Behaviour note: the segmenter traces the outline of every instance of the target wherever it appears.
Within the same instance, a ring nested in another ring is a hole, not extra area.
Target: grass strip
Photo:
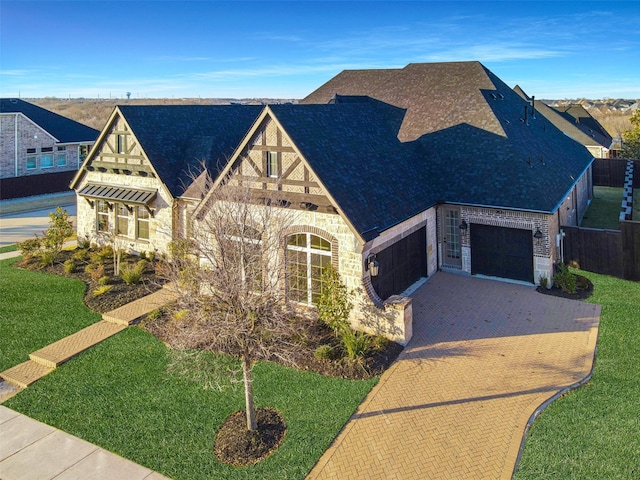
[[[594,186],[594,197],[589,207],[586,212],[581,225],[583,227],[619,230],[619,217],[621,209],[623,190],[622,188]]]
[[[6,253],[13,252],[18,250],[18,245],[16,244],[11,244],[9,245],[8,245],[0,247],[0,253]]]
[[[597,355],[593,377],[589,383],[550,405],[534,423],[524,449],[516,480],[537,479],[633,479],[640,478],[640,378],[640,283],[621,280],[611,277],[580,271],[594,283],[594,294],[588,301],[602,305]]]
[[[0,335],[0,372],[27,360],[29,354],[64,337],[76,332],[87,326],[100,320],[101,316],[87,308],[82,301],[86,286],[81,281],[44,273],[14,268],[13,265],[21,258],[15,258],[0,261],[0,323],[2,331]]]

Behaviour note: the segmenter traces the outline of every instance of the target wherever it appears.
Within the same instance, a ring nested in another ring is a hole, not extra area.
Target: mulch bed
[[[589,298],[593,293],[593,284],[590,280],[583,276],[576,274],[576,292],[574,293],[567,292],[558,287],[554,286],[550,288],[544,288],[539,286],[535,289],[540,293],[563,298],[578,300],[583,300]]]
[[[234,466],[245,466],[254,464],[266,458],[278,448],[284,439],[286,431],[286,425],[280,414],[275,410],[267,408],[258,408],[256,414],[257,430],[251,431],[247,429],[247,424],[245,410],[239,410],[230,415],[218,430],[214,444],[213,450],[219,461]]]
[[[104,274],[110,277],[109,285],[113,285],[110,292],[97,296],[92,293],[99,286],[96,280],[93,280],[89,274],[83,271],[86,264],[79,264],[74,273],[66,273],[64,269],[64,262],[72,257],[75,251],[63,250],[52,266],[42,267],[36,259],[24,259],[17,263],[16,267],[32,270],[39,271],[81,280],[87,285],[83,302],[92,310],[99,313],[104,313],[115,309],[160,289],[162,285],[157,282],[153,262],[150,262],[142,276],[140,284],[126,285],[119,276],[114,275],[112,261],[107,261],[104,265]],[[136,263],[139,257],[125,258],[123,262]]]

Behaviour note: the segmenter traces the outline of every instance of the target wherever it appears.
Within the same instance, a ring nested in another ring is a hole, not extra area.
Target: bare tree
[[[255,191],[245,186],[221,186],[211,192],[199,218],[193,219],[188,237],[174,242],[171,256],[163,267],[164,275],[176,285],[179,299],[175,308],[180,313],[174,316],[170,344],[176,348],[213,350],[230,354],[241,360],[246,404],[247,428],[252,431],[257,429],[252,383],[252,367],[256,361],[278,358],[284,363],[293,364],[292,344],[298,336],[294,333],[303,326],[294,319],[286,301],[284,289],[284,230],[292,223],[293,211],[278,205],[268,192],[259,190],[260,197],[256,197]]]

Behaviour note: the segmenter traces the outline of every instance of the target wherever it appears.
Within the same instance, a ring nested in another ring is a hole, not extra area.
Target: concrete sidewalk
[[[5,480],[109,480],[117,479],[138,480],[160,480],[168,478],[158,473],[98,447],[90,443],[0,405],[0,470],[0,479]]]

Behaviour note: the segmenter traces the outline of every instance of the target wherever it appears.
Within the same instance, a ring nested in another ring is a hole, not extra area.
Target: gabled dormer
[[[226,172],[229,177],[227,181],[232,185],[249,184],[254,191],[256,200],[269,198],[282,206],[295,209],[319,211],[327,213],[337,213],[336,207],[319,181],[301,152],[294,144],[271,110],[267,107],[261,117],[236,153]]]

